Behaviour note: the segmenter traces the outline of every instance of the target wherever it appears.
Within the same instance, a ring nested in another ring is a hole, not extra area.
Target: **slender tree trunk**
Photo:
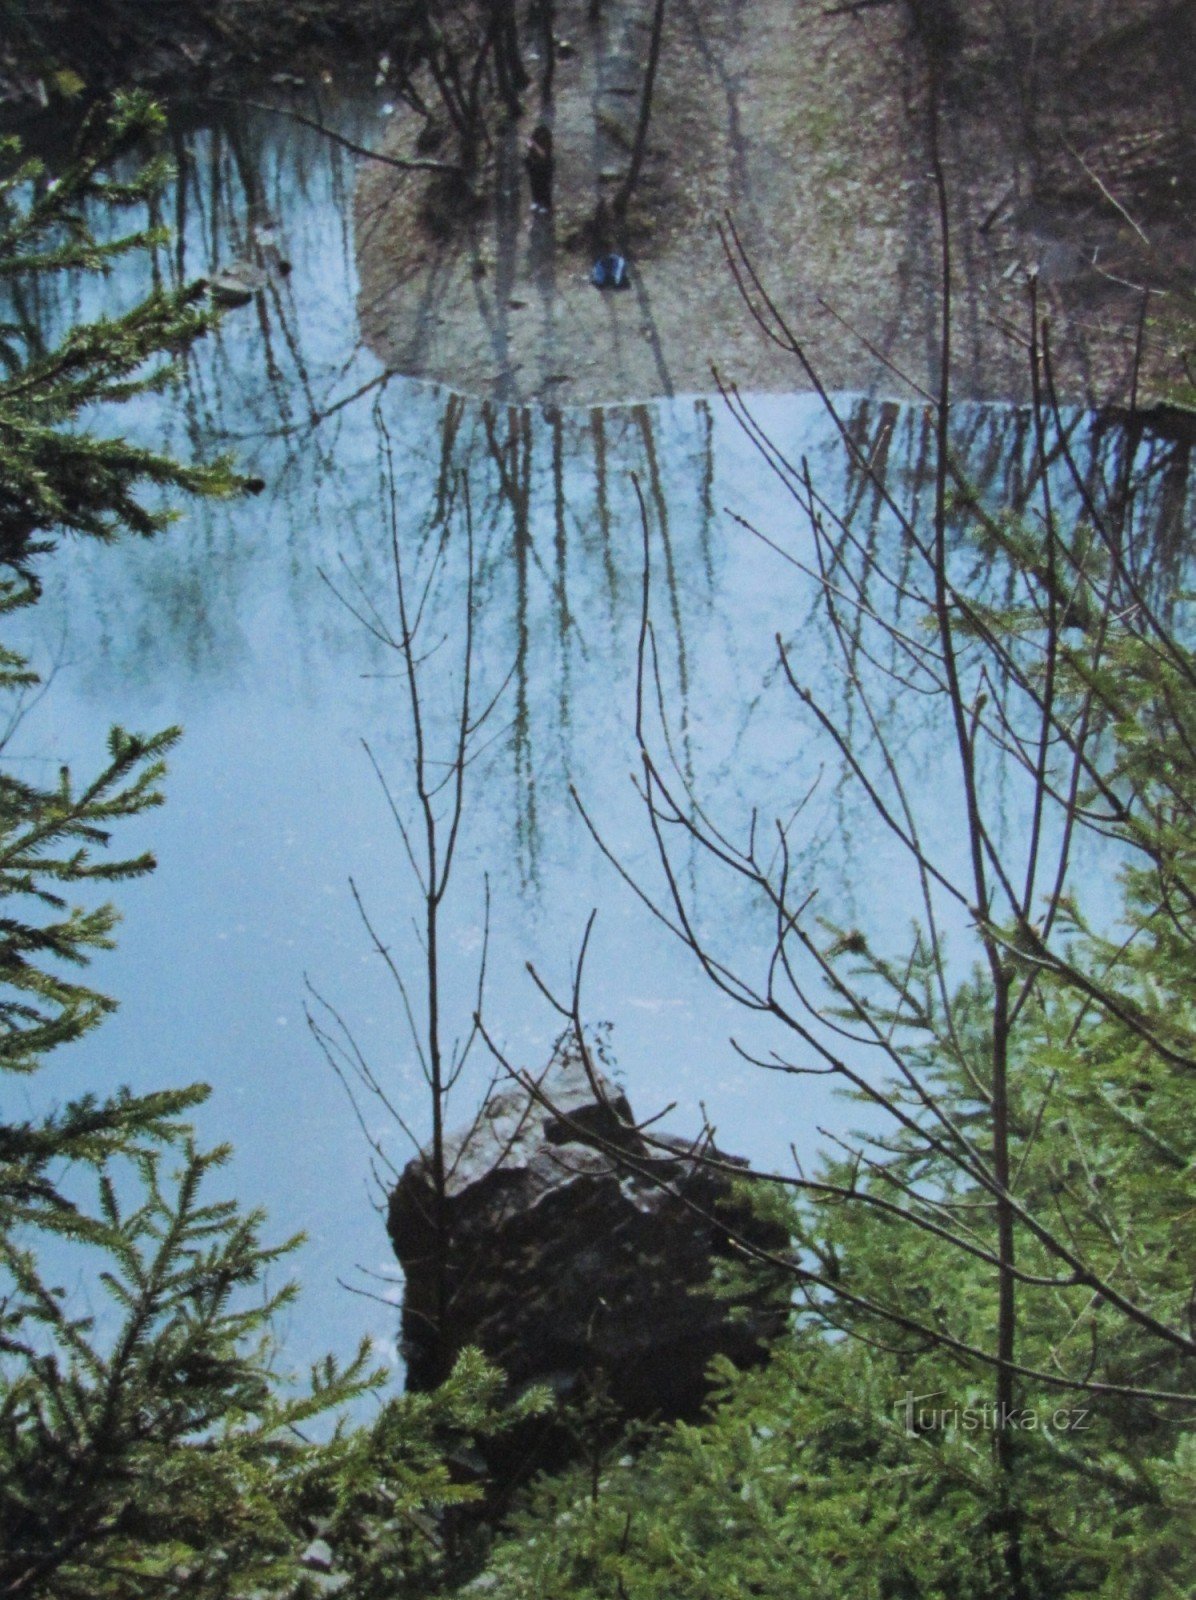
[[[432,1160],[435,1215],[436,1259],[435,1303],[438,1377],[441,1381],[448,1376],[450,1365],[448,1346],[449,1268],[451,1245],[444,1138],[444,1116],[445,1086],[439,1024],[438,905],[433,896],[428,897],[426,925],[429,1015],[428,1036],[432,1110]],[[434,840],[429,851],[429,859],[435,861]]]
[[[991,903],[976,766],[975,737],[959,671],[947,569],[949,427],[951,406],[952,256],[947,188],[941,153],[939,122],[940,79],[937,60],[928,53],[928,129],[931,163],[939,216],[942,286],[940,363],[936,409],[936,450],[934,529],[934,601],[944,673],[954,726],[966,803],[974,910],[993,987],[991,1039],[992,1061],[991,1118],[993,1175],[998,1189],[996,1204],[998,1289],[995,1458],[999,1470],[1000,1520],[1004,1538],[1008,1600],[1026,1600],[1014,1471],[1016,1435],[1011,1420],[1015,1399],[1016,1300],[1015,1217],[1011,1200],[1010,1119],[1008,1092],[1010,979],[999,944],[987,927]]]
[[[997,1407],[996,1460],[1001,1475],[1002,1517],[1010,1600],[1021,1600],[1025,1593],[1020,1524],[1014,1479],[1016,1434],[1012,1421],[1015,1399],[1013,1363],[1015,1356],[1017,1306],[1015,1270],[1016,1262],[1015,1220],[1009,1194],[1011,1178],[1009,1101],[1008,1094],[1009,980],[998,948],[990,943],[989,954],[994,986],[992,1043],[993,1053],[992,1114],[993,1150],[993,1172],[1001,1192],[997,1200],[998,1302],[996,1400]]]
[[[666,0],[655,0],[648,59],[641,97],[638,121],[629,169],[613,201],[613,212],[618,219],[625,216],[643,164],[655,82],[661,49]]]
[[[493,0],[491,28],[494,40],[494,58],[500,93],[511,117],[518,116],[522,110],[519,95],[527,86],[530,80],[519,51],[518,30],[514,0]]]

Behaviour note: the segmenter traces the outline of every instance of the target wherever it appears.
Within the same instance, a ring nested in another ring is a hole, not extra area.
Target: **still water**
[[[859,1119],[815,1078],[785,1086],[744,1064],[729,1036],[756,1050],[776,1042],[723,999],[605,861],[578,813],[571,787],[634,878],[658,888],[650,834],[635,787],[634,691],[646,506],[655,637],[673,757],[714,818],[742,836],[751,812],[786,817],[808,796],[794,840],[797,863],[828,917],[901,945],[916,907],[909,865],[857,796],[777,670],[778,633],[823,701],[848,719],[843,674],[808,574],[813,547],[786,482],[721,398],[688,397],[588,411],[492,408],[385,373],[356,340],[350,159],[318,135],[265,115],[181,127],[174,135],[179,174],[163,212],[176,237],[153,263],[126,263],[105,284],[74,284],[35,309],[48,325],[132,299],[153,280],[203,275],[246,257],[293,263],[201,346],[172,391],[131,406],[119,424],[184,456],[228,451],[267,488],[239,504],[196,508],[155,544],[65,548],[45,566],[46,594],[20,638],[48,680],[8,750],[30,776],[91,768],[110,722],[147,731],[180,722],[186,735],[171,764],[167,805],[122,833],[123,849],[152,845],[161,863],[152,879],[121,889],[121,947],[96,963],[95,983],[121,999],[118,1015],[49,1071],[45,1089],[62,1098],[94,1085],[210,1082],[214,1093],[197,1118],[203,1139],[236,1145],[223,1183],[268,1210],[275,1235],[306,1232],[293,1266],[305,1292],[282,1332],[290,1365],[351,1349],[365,1332],[393,1359],[396,1286],[378,1203],[378,1159],[306,1023],[308,1009],[335,1033],[340,1018],[405,1121],[422,1134],[428,1117],[398,995],[362,921],[351,884],[394,961],[418,983],[420,902],[389,804],[410,808],[411,744],[400,663],[369,622],[396,624],[392,532],[412,593],[427,582],[425,708],[434,754],[448,755],[465,618],[467,486],[476,592],[474,665],[479,703],[506,684],[468,782],[461,847],[445,909],[447,1033],[468,1031],[489,891],[486,1025],[523,1067],[546,1062],[558,1025],[525,969],[563,986],[592,908],[598,909],[584,995],[587,1017],[611,1024],[611,1049],[640,1116],[677,1101],[669,1126],[696,1130],[702,1101],[726,1147],[777,1164]],[[881,499],[853,469],[836,425],[813,395],[752,400],[751,417],[872,549],[896,549],[900,538]],[[840,396],[841,416],[903,505],[925,503],[931,432],[926,414],[872,397]],[[993,504],[1027,495],[1032,442],[1028,417],[1011,407],[968,407],[956,415],[956,453]],[[933,706],[895,694],[887,712],[919,780],[918,802],[943,861],[960,859],[957,796]],[[760,907],[683,849],[677,859],[703,928],[747,966],[765,959],[772,930]],[[1175,550],[1190,492],[1184,451],[1148,440],[1135,445],[1141,509],[1159,563]],[[1093,473],[1117,468],[1124,439],[1073,417],[1075,447]],[[410,1153],[396,1119],[366,1100],[364,1129],[396,1166]],[[470,1114],[490,1071],[481,1051],[458,1089],[459,1116]],[[340,113],[351,137],[377,138],[377,111],[364,104]],[[1017,802],[994,773],[993,806],[1016,835]],[[966,923],[946,921],[962,971],[970,958]],[[795,567],[750,530],[783,544]],[[1086,865],[1097,894],[1106,865]]]

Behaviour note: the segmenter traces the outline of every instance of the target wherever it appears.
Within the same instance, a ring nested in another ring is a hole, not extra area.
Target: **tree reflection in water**
[[[283,1105],[274,1086],[297,1078],[276,1019],[295,1006],[306,968],[364,1018],[374,1004],[344,880],[363,863],[397,906],[404,887],[356,740],[366,735],[385,763],[402,763],[388,663],[319,577],[334,571],[383,604],[389,593],[388,479],[380,429],[391,435],[403,550],[415,568],[449,535],[430,602],[434,633],[459,627],[464,557],[449,515],[463,474],[471,487],[477,573],[478,671],[492,688],[513,668],[504,733],[479,762],[468,849],[500,877],[494,888],[511,957],[569,946],[579,932],[578,908],[617,895],[569,801],[571,781],[628,857],[644,849],[643,813],[628,781],[641,555],[638,483],[648,515],[659,657],[680,772],[723,818],[742,818],[751,802],[786,816],[820,773],[776,686],[776,633],[826,696],[841,695],[863,634],[837,659],[793,530],[793,472],[751,442],[759,428],[821,495],[832,542],[877,610],[902,620],[903,537],[885,495],[909,509],[928,503],[933,422],[923,409],[868,397],[841,398],[844,432],[884,486],[865,473],[813,396],[757,397],[740,416],[719,398],[594,409],[484,405],[387,374],[357,345],[349,161],[311,130],[235,109],[174,130],[177,177],[162,213],[175,235],[141,270],[122,264],[102,291],[116,301],[242,260],[266,274],[261,291],[193,354],[175,389],[132,407],[122,425],[183,455],[229,450],[267,486],[255,500],[200,509],[153,546],[77,549],[47,570],[47,598],[32,621],[41,663],[59,653],[69,663],[29,730],[37,761],[54,762],[112,718],[146,728],[181,719],[189,731],[162,817],[163,896],[181,881],[203,885],[180,948],[171,944],[177,911],[126,925],[127,989],[154,987],[161,963],[189,961],[190,989],[158,1033],[110,1038],[156,1083],[158,1050],[172,1048],[244,1106],[248,1193],[268,1199],[282,1227],[311,1226],[285,1179],[287,1152],[307,1137],[334,1147],[343,1108],[315,1070]],[[1192,502],[1190,441],[1155,428],[1065,412],[1048,463],[1062,508],[1071,494],[1063,437],[1082,480],[1130,503],[1134,569],[1148,581],[1173,583],[1190,559],[1181,534]],[[1035,475],[1031,417],[1014,406],[960,406],[953,423],[954,493],[1015,512],[1031,504]],[[826,888],[895,916],[879,850],[839,773],[824,771],[803,846]],[[613,999],[661,1008],[685,992],[680,963],[628,918],[609,975]],[[331,1157],[325,1224],[304,1273],[376,1253],[371,1218]],[[655,1047],[694,1061],[693,1094],[707,1093],[721,1025],[677,1006],[652,1035],[622,1021],[645,1074]],[[98,308],[93,288],[52,281],[24,286],[15,314],[47,328]],[[934,736],[923,704],[895,690],[883,713],[912,748]],[[377,126],[368,104],[340,107],[343,131],[368,142]],[[718,885],[694,885],[700,913],[725,920],[737,914]],[[768,1141],[746,1105],[731,1145]],[[516,1017],[529,998],[495,978],[496,1004]],[[988,577],[982,549],[958,547],[979,585]],[[242,907],[260,908],[261,926],[237,944]],[[252,1047],[261,1089],[230,1064]],[[785,548],[789,564],[734,517]],[[311,1348],[325,1348],[326,1327],[311,1327]]]

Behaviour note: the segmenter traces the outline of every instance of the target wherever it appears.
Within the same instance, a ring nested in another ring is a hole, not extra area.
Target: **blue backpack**
[[[600,257],[594,264],[591,274],[591,282],[599,289],[621,289],[629,287],[629,278],[625,259],[616,253]]]

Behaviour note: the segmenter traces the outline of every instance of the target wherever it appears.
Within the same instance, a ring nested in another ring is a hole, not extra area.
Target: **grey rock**
[[[776,1253],[789,1247],[783,1228],[761,1222],[740,1200],[730,1200],[731,1179],[697,1161],[691,1141],[669,1137],[663,1150],[644,1143],[624,1092],[602,1079],[595,1088],[575,1053],[558,1053],[541,1083],[551,1111],[519,1085],[492,1094],[473,1123],[447,1139],[448,1311],[444,1340],[435,1338],[437,1249],[430,1161],[426,1153],[409,1163],[389,1199],[388,1229],[406,1280],[402,1319],[402,1345],[410,1390],[434,1388],[462,1347],[475,1344],[502,1367],[516,1389],[547,1382],[562,1399],[581,1394],[599,1371],[607,1399],[623,1418],[695,1418],[708,1394],[706,1368],[717,1353],[743,1366],[758,1363],[783,1323],[782,1271],[766,1273],[738,1315],[708,1287],[715,1261],[735,1253],[726,1228]],[[721,1160],[746,1171],[746,1162],[711,1151]]]
[[[224,307],[238,307],[249,303],[267,281],[267,275],[264,269],[251,262],[237,262],[217,272],[208,282],[208,293],[213,302]]]

